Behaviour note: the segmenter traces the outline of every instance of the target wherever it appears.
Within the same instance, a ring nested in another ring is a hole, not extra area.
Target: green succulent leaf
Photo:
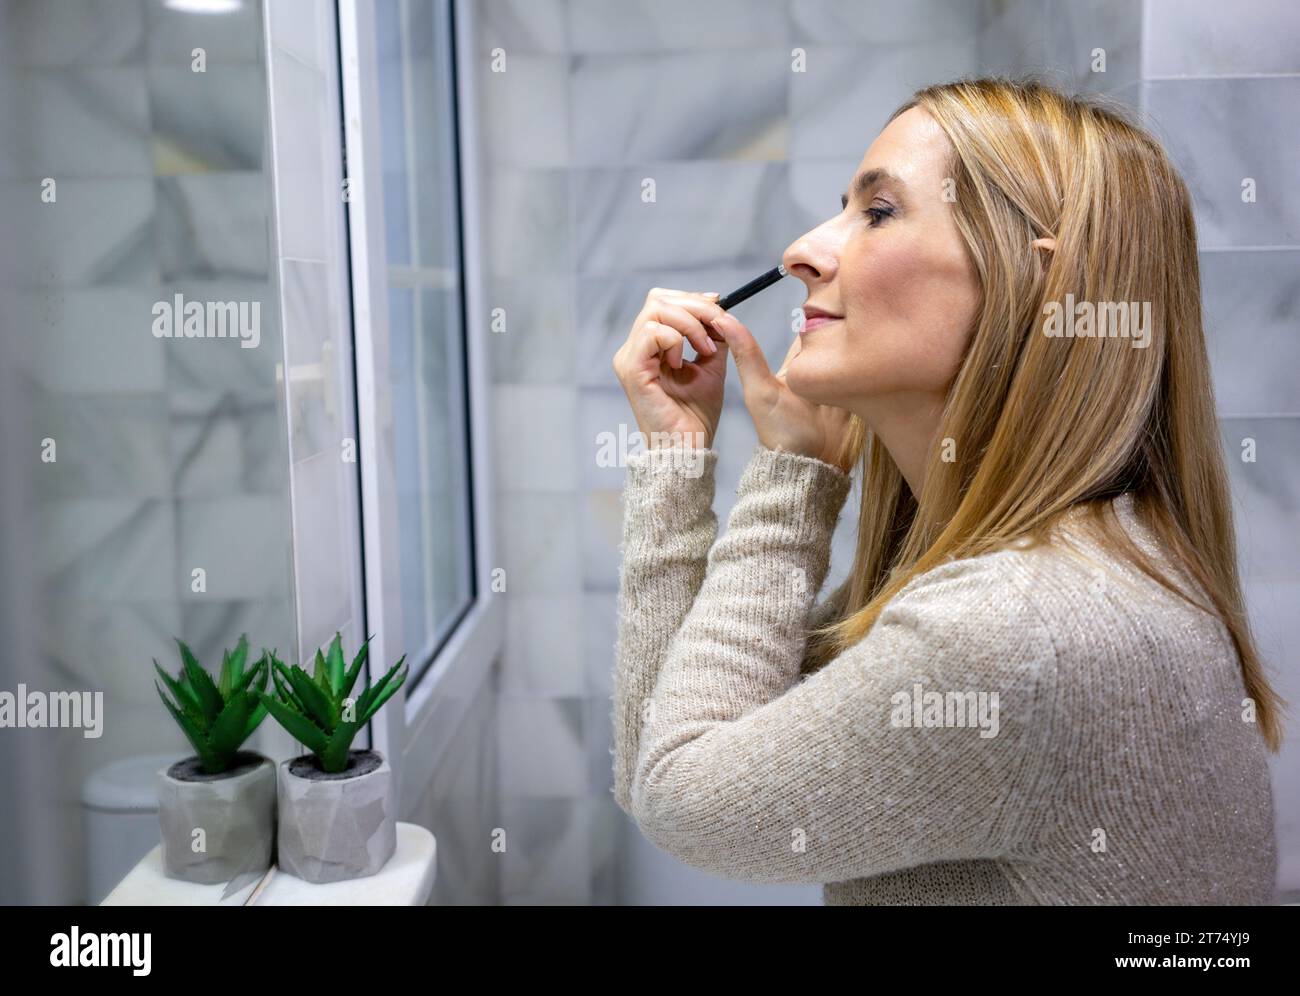
[[[363,723],[367,722],[398,689],[407,677],[407,672],[403,671],[396,681],[391,681],[405,660],[404,654],[395,665],[377,682],[365,690],[358,705],[359,720]]]
[[[246,633],[240,635],[240,638],[235,649],[231,654],[230,658],[232,663],[234,674],[234,678],[237,679],[243,674],[246,663],[249,647],[248,639]]]
[[[223,699],[220,692],[209,675],[198,662],[186,644],[178,639],[184,667],[185,676],[199,703],[202,713],[209,724],[215,720],[222,707]]]
[[[277,694],[281,700],[305,716],[308,711],[293,689],[289,671],[284,664],[276,658],[272,662],[272,674]]]
[[[315,654],[313,676],[298,665],[285,666],[273,651],[262,655],[267,664],[263,680],[269,677],[276,694],[272,696],[260,691],[256,693],[262,707],[299,742],[316,755],[322,770],[334,773],[346,770],[349,752],[357,733],[402,686],[409,674],[405,654],[377,681],[351,700],[352,709],[348,710],[349,696],[368,658],[370,637],[363,643],[349,666],[345,666],[341,633],[336,633],[326,652],[318,648]],[[249,717],[249,733],[260,717],[255,714]],[[346,710],[352,718],[343,718]]]
[[[171,693],[180,711],[190,716],[205,729],[207,724],[203,721],[202,709],[197,698],[188,686],[181,682],[174,679],[163,670],[155,659],[153,662],[157,673]]]
[[[261,702],[259,690],[248,693],[257,703],[254,710],[246,723],[241,743],[247,740],[266,717],[268,711],[265,705]]]
[[[315,656],[312,679],[318,688],[333,702],[335,694],[329,679],[329,664],[318,648]]]
[[[312,680],[314,685],[331,701],[334,701],[335,693],[330,683],[328,672],[327,670],[319,670]]]
[[[325,751],[328,745],[328,739],[325,733],[308,719],[285,704],[263,693],[258,693],[261,703],[285,730],[308,749],[319,756]]]
[[[289,675],[293,688],[304,707],[306,715],[322,730],[330,731],[337,725],[339,717],[337,707],[331,698],[321,690],[299,666],[295,665],[289,669]]]
[[[202,733],[194,724],[191,718],[184,715],[169,701],[163,692],[162,687],[155,683],[156,688],[163,702],[200,757],[207,751],[206,741]]]
[[[238,749],[243,742],[247,723],[257,704],[247,692],[239,692],[232,697],[214,723],[208,737],[209,749],[228,764],[230,758]]]
[[[154,659],[154,668],[163,686],[155,685],[165,705],[194,748],[206,773],[218,773],[228,770],[234,756],[269,713],[262,699],[274,666],[280,663],[274,652],[264,652],[251,668],[247,667],[249,647],[248,638],[244,632],[233,650],[224,650],[221,670],[216,680],[203,668],[187,644],[177,638],[182,664],[181,672],[173,679]],[[163,687],[172,694],[170,701]]]
[[[352,722],[340,724],[330,737],[325,750],[317,754],[323,771],[333,773],[341,772],[346,768],[350,746],[356,734],[363,724]]]
[[[266,679],[267,658],[265,652],[251,669],[241,674],[235,681],[230,692],[227,697],[236,692],[245,691],[257,680],[260,673],[260,686],[256,690],[264,690]]]
[[[254,674],[258,675],[250,685],[250,689],[258,692],[264,691],[267,685],[271,661],[275,660],[274,651],[269,653],[264,650],[253,670]]]
[[[331,642],[327,655],[328,676],[331,689],[336,693],[341,692],[345,676],[345,663],[342,648],[341,633],[337,632]]]
[[[228,700],[234,690],[240,686],[240,680],[243,675],[248,649],[247,635],[242,633],[234,652],[223,651],[223,663],[220,676],[219,691],[224,700]]]
[[[349,668],[344,676],[339,692],[340,696],[344,698],[350,695],[357,678],[367,658],[369,641],[374,637],[369,637],[362,645]]]

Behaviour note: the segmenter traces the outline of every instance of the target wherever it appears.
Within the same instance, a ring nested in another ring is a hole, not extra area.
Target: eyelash
[[[871,208],[865,209],[862,213],[872,219],[872,227],[876,227],[886,218],[893,216],[895,210],[892,208]],[[847,198],[842,196],[841,201],[842,210],[847,207]]]
[[[864,215],[869,216],[872,220],[872,227],[876,227],[886,218],[891,217],[894,213],[892,209],[884,208],[869,208],[863,211]]]

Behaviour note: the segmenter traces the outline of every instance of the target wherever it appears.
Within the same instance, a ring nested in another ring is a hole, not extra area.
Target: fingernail
[[[707,338],[705,340],[709,353],[712,354],[717,352],[717,347],[715,342],[711,338]]]

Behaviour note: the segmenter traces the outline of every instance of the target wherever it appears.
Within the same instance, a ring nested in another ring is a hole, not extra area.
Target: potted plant
[[[239,749],[267,714],[259,700],[270,674],[266,652],[250,669],[245,669],[248,650],[247,635],[242,635],[234,651],[224,651],[220,678],[215,683],[184,642],[178,640],[183,667],[174,679],[154,661],[155,669],[172,698],[155,682],[159,695],[195,750],[195,754],[158,771],[157,778],[164,873],[169,877],[207,884],[229,881],[250,868],[269,868],[275,833],[275,763],[258,753]]]
[[[259,696],[269,713],[311,752],[281,763],[278,784],[278,863],[280,868],[314,884],[370,876],[381,870],[397,848],[391,768],[378,750],[349,749],[356,734],[401,686],[408,672],[397,673],[405,659],[405,654],[386,674],[355,697],[350,694],[366,660],[369,638],[346,667],[340,636],[337,632],[326,653],[316,650],[313,676],[297,665],[288,668],[272,653],[271,672],[276,694]]]

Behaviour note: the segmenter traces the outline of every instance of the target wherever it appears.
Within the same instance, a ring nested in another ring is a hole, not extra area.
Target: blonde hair
[[[1269,684],[1252,638],[1241,589],[1227,475],[1219,435],[1203,327],[1195,225],[1188,190],[1156,139],[1096,98],[1071,98],[1038,81],[981,78],[919,89],[889,120],[916,106],[927,111],[952,141],[953,216],[978,274],[982,298],[968,348],[949,392],[919,498],[912,496],[892,458],[861,420],[854,416],[841,465],[861,459],[862,496],[856,553],[850,576],[832,598],[836,621],[811,633],[809,667],[813,671],[865,636],[888,601],[914,577],[948,560],[977,556],[1019,540],[1032,546],[1049,540],[1064,513],[1084,512],[1106,545],[1166,588],[1223,621],[1239,655],[1244,684],[1269,750],[1280,750],[1284,701]],[[1151,302],[1147,349],[1116,338],[1052,338],[1039,332],[1046,303],[1064,301],[1067,293],[1088,302]],[[1105,512],[1109,497],[1132,490],[1135,511],[1208,595],[1213,605],[1202,605],[1163,576]],[[955,459],[941,460],[939,439],[956,439]],[[1055,238],[1055,251],[1042,253],[1030,245],[1037,238]]]

